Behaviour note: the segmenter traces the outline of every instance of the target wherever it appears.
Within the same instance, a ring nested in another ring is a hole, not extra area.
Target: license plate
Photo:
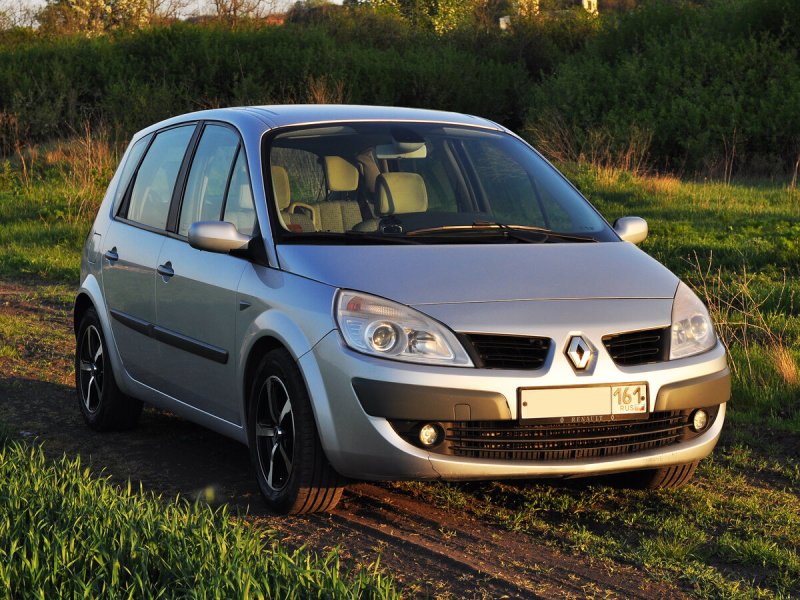
[[[532,388],[520,390],[520,408],[519,415],[521,419],[534,419],[561,422],[601,422],[646,417],[648,413],[648,389],[645,383],[607,386],[584,386],[553,388]]]
[[[611,414],[616,415],[625,415],[643,413],[647,412],[647,386],[642,384],[637,385],[615,386],[610,387],[612,404],[611,409]]]

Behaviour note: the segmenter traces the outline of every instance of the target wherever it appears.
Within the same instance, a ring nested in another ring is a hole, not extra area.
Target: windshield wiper
[[[342,244],[353,241],[363,241],[364,243],[383,244],[421,244],[420,240],[406,239],[405,237],[394,234],[382,234],[371,232],[365,232],[348,230],[343,233],[331,232],[308,232],[293,236],[283,238],[280,242],[299,243],[323,243],[328,242]]]
[[[469,235],[494,230],[502,233],[504,237],[530,243],[541,243],[553,238],[566,241],[585,242],[598,242],[594,237],[575,234],[563,233],[540,227],[521,225],[511,225],[488,221],[477,221],[470,225],[448,225],[414,230],[406,233],[406,237],[428,235],[435,235],[452,233]],[[539,238],[535,239],[525,235],[527,233],[541,234]]]

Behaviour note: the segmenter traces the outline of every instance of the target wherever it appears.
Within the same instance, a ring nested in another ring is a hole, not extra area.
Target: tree
[[[273,12],[277,4],[277,0],[212,0],[215,11],[218,18],[231,22],[246,18],[254,18],[261,17]]]
[[[116,29],[137,29],[152,23],[167,20],[178,19],[192,0],[47,0],[47,4],[35,16],[42,32],[52,34],[69,34],[82,33],[88,35],[96,35]],[[244,2],[250,3],[257,1],[263,4],[266,0],[219,0],[236,5],[229,8],[234,15],[244,12],[240,5]]]
[[[26,0],[0,0],[0,30],[6,30],[14,28],[31,28],[35,23],[35,12]]]

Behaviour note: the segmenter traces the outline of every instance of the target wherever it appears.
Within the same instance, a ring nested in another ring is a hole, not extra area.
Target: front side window
[[[604,219],[558,172],[522,141],[503,132],[471,127],[435,124],[386,122],[382,123],[352,123],[291,129],[266,140],[270,171],[264,186],[271,191],[276,215],[276,239],[282,243],[356,243],[385,241],[389,243],[494,243],[619,241]]]
[[[129,220],[158,229],[165,229],[171,200],[179,170],[189,142],[195,129],[195,124],[174,128],[158,133],[152,143],[137,172],[134,183],[126,216]]]
[[[252,235],[256,221],[256,216],[248,167],[244,151],[240,148],[233,171],[224,209],[223,220],[234,224],[241,234]]]
[[[179,220],[178,235],[187,236],[190,225],[199,221],[220,220],[232,166],[239,148],[239,137],[232,129],[218,125],[206,125],[196,149],[187,180]]]

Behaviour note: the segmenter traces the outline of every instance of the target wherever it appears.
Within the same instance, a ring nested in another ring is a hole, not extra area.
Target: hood
[[[282,269],[332,286],[371,293],[409,305],[526,300],[580,299],[673,299],[679,280],[669,270],[632,244],[624,242],[592,243],[445,245],[278,245],[277,250]]]

